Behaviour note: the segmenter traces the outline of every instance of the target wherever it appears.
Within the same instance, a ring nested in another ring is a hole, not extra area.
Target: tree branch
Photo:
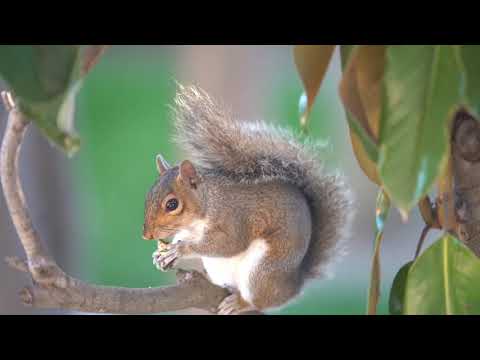
[[[57,308],[75,310],[84,312],[129,314],[148,313],[156,313],[193,308],[203,309],[214,313],[219,303],[229,292],[212,284],[197,272],[186,272],[179,270],[177,273],[178,285],[174,286],[153,288],[132,288],[108,287],[91,285],[65,275],[65,285],[61,288],[54,285],[46,285],[37,284],[24,288],[20,293],[22,301],[25,305],[33,306],[39,308]]]
[[[478,256],[480,256],[480,125],[479,121],[465,110],[461,110],[456,114],[453,125],[452,138],[452,152],[454,181],[456,225],[456,233],[458,238],[462,241]]]
[[[29,215],[18,172],[18,164],[21,144],[29,122],[15,105],[9,93],[3,91],[2,98],[9,113],[7,126],[4,135],[0,153],[0,175],[8,209],[26,255],[27,262],[16,258],[6,258],[7,263],[16,270],[30,273],[32,285],[23,289],[20,294],[24,304],[42,308],[58,308],[76,310],[84,312],[113,313],[131,314],[136,313],[155,313],[180,310],[193,307],[215,312],[218,305],[228,294],[227,290],[214,285],[197,272],[177,271],[177,286],[142,289],[98,286],[87,284],[66,274],[51,257],[34,228]]]

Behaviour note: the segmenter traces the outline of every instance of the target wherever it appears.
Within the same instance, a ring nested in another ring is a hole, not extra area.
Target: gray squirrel
[[[179,85],[174,108],[176,131],[176,142],[189,156],[177,166],[170,166],[160,154],[156,158],[159,177],[146,196],[143,238],[149,240],[159,240],[174,236],[172,242],[164,245],[154,253],[154,262],[164,271],[175,267],[180,259],[201,259],[210,281],[231,291],[218,307],[218,314],[237,314],[250,311],[262,311],[280,307],[299,295],[307,281],[325,275],[326,266],[343,250],[343,244],[349,232],[352,218],[352,205],[351,192],[340,175],[326,173],[316,155],[318,151],[313,145],[302,142],[286,131],[262,122],[237,122],[204,91],[196,87]]]

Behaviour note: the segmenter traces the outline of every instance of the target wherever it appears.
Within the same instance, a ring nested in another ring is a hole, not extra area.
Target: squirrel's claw
[[[238,293],[233,293],[225,298],[218,307],[217,314],[220,315],[237,315],[241,313],[253,310],[253,306],[252,306],[242,299],[241,295]]]
[[[174,267],[179,257],[176,245],[167,250],[159,249],[154,252],[152,256],[153,258],[153,263],[157,269],[162,271],[166,271]]]
[[[160,265],[160,258],[161,258],[164,253],[165,255],[165,250],[163,250],[157,249],[157,250],[153,252],[152,256],[153,260],[153,265],[159,270],[163,270]]]

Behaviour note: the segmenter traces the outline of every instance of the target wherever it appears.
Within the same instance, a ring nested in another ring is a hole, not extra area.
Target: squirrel
[[[298,296],[308,281],[325,275],[327,266],[336,255],[342,254],[352,220],[352,200],[350,191],[341,175],[326,173],[316,155],[315,143],[299,140],[287,131],[261,121],[249,122],[238,122],[202,89],[195,86],[183,86],[179,84],[173,108],[176,132],[175,141],[189,157],[173,167],[160,155],[155,156],[159,176],[146,196],[143,239],[160,241],[173,236],[172,243],[165,243],[153,254],[154,262],[160,270],[165,271],[176,267],[180,259],[200,259],[211,283],[229,289],[231,294],[222,301],[217,310],[217,314],[238,314],[244,312],[278,309]]]

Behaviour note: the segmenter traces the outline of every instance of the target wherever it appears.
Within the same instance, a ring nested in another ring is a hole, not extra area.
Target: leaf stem
[[[415,253],[414,260],[416,260],[419,255],[425,239],[429,231],[432,227],[428,224],[426,224],[422,231],[419,241],[417,245],[416,251]]]

